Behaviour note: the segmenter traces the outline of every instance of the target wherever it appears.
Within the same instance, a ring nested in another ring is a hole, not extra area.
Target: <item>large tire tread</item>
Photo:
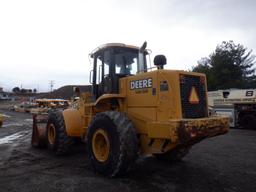
[[[134,127],[132,123],[125,114],[115,111],[109,111],[96,114],[89,127],[88,138],[88,143],[93,133],[97,127],[94,126],[97,121],[111,121],[114,125],[113,129],[117,129],[116,130],[118,136],[119,144],[119,151],[118,155],[114,156],[112,162],[110,163],[111,169],[106,169],[99,170],[99,168],[95,162],[96,160],[92,157],[93,155],[89,144],[88,147],[89,155],[91,163],[96,171],[104,175],[112,177],[116,177],[124,174],[131,166],[135,161],[137,157],[138,153],[138,141]]]
[[[121,113],[113,111],[111,112],[107,112],[105,113],[109,115],[109,117],[113,117],[113,121],[117,126],[117,131],[119,132],[121,144],[120,147],[120,152],[121,154],[115,172],[113,173],[114,177],[116,175],[121,175],[127,171],[131,166],[137,158],[138,152],[138,143],[135,130],[134,130],[132,122],[125,116]]]
[[[54,151],[56,155],[64,155],[68,154],[70,148],[73,144],[73,139],[68,136],[66,132],[65,124],[63,116],[61,111],[56,111],[52,113],[50,113],[49,118],[48,124],[51,123],[52,123],[55,125],[56,129],[56,137],[54,145],[52,146],[48,143],[49,148]]]

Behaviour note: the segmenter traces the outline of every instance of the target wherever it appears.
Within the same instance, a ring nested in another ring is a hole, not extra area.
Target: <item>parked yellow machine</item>
[[[88,152],[88,157],[95,170],[101,174],[113,177],[125,173],[136,159],[139,153],[144,154],[152,154],[161,159],[177,160],[186,155],[192,145],[206,138],[226,133],[228,131],[229,123],[228,117],[208,116],[207,95],[206,79],[204,74],[174,70],[166,70],[162,68],[166,63],[166,57],[160,54],[154,58],[155,70],[148,66],[147,59],[149,52],[146,48],[146,42],[141,48],[123,44],[106,44],[97,48],[90,55],[93,61],[93,69],[90,74],[92,86],[92,92],[82,93],[76,88],[76,94],[79,98],[73,108],[51,113],[47,116],[34,116],[34,121],[32,142],[33,146],[47,146],[58,155],[67,153],[75,138],[81,138],[87,142]]]
[[[47,99],[43,98],[45,99],[36,99],[34,103],[35,103],[34,107],[30,110],[30,113],[34,114],[38,114],[47,113],[51,110],[54,109],[67,109],[70,104],[71,103],[67,100],[61,99]]]

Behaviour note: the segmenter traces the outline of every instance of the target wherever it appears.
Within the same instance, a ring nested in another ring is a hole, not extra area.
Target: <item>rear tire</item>
[[[64,155],[68,153],[70,148],[71,147],[73,143],[73,139],[68,136],[66,132],[65,124],[63,116],[61,111],[56,111],[52,113],[50,113],[47,125],[47,142],[48,148],[52,151],[57,155]]]
[[[131,166],[135,161],[137,157],[138,153],[138,142],[137,138],[132,122],[122,113],[115,111],[109,111],[96,114],[89,127],[87,138],[88,140],[88,155],[90,162],[95,170],[97,172],[106,176],[115,177],[124,174]]]
[[[256,129],[256,119],[255,115],[247,114],[249,115],[244,115],[241,119],[240,124],[242,128],[247,129]]]
[[[185,157],[189,152],[189,148],[178,148],[173,150],[172,150],[162,154],[154,154],[155,157],[160,160],[172,162],[177,162],[181,161],[183,157]]]

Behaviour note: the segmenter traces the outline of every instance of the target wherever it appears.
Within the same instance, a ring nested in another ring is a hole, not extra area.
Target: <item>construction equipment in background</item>
[[[230,127],[235,127],[239,128],[239,127],[247,129],[256,129],[256,89],[227,89],[229,90],[224,90],[212,91],[208,92],[208,96],[209,106],[210,107],[212,108],[213,112],[219,115],[225,115],[230,117]]]
[[[24,101],[20,103],[13,106],[14,107],[10,110],[16,111],[15,112],[30,113],[30,112],[32,109],[37,107],[36,103],[32,102],[28,102]]]
[[[13,110],[17,112],[23,112],[36,114],[43,113],[48,113],[49,110],[54,109],[63,108],[63,109],[67,108],[70,104],[71,103],[67,100],[61,99],[35,99],[35,101],[33,102],[23,102],[13,107]]]
[[[50,111],[48,110],[57,109],[67,109],[70,104],[71,103],[67,100],[61,99],[36,99],[35,102],[34,101],[36,107],[33,107],[30,111],[31,113],[36,114],[48,113]]]
[[[76,100],[69,109],[62,111],[58,110],[49,114],[34,116],[32,145],[42,147],[46,146],[57,155],[66,154],[76,138],[80,138],[87,142],[88,156],[92,166],[98,173],[112,177],[124,174],[135,161],[139,154],[151,154],[160,159],[173,161],[178,160],[185,156],[193,145],[206,138],[228,133],[229,123],[228,117],[213,116],[209,118],[208,112],[206,78],[204,74],[174,70],[167,70],[163,69],[166,62],[165,56],[159,55],[154,58],[155,67],[148,66],[150,51],[146,49],[146,43],[141,47],[116,43],[102,45],[89,54],[93,61],[93,69],[90,73],[90,81],[93,91],[82,93],[79,89],[75,89]]]

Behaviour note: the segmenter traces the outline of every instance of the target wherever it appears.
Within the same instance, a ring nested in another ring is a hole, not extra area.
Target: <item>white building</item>
[[[0,100],[10,100],[11,99],[8,93],[4,92],[2,87],[0,87]]]

